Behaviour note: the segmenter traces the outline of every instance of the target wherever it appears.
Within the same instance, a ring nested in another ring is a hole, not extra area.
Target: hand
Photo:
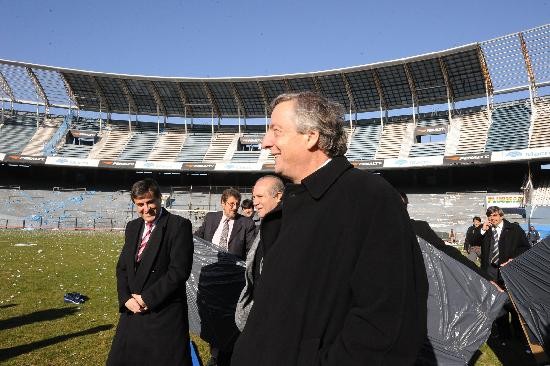
[[[487,231],[492,227],[491,223],[487,220],[483,223],[482,230],[486,232]]]
[[[503,267],[512,261],[514,259],[510,259],[500,265],[500,267]]]
[[[144,302],[141,296],[142,295],[136,294],[132,294],[133,299],[138,303],[142,311],[143,310],[148,310],[147,306]]]
[[[496,283],[497,282],[491,281],[489,282],[494,285],[498,291],[502,293],[503,292],[505,291]]]
[[[138,302],[133,297],[129,299],[128,299],[125,304],[125,307],[133,313],[136,314],[136,313],[140,313],[142,309]]]

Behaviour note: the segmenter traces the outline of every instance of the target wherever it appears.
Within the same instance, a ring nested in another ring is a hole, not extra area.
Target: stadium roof
[[[547,66],[550,62],[550,24],[488,41],[403,59],[340,69],[298,74],[251,77],[205,78],[161,77],[102,73],[31,64],[0,59],[0,99],[7,102],[43,105],[47,107],[76,108],[81,110],[125,114],[200,117],[266,117],[271,99],[283,92],[313,90],[341,103],[349,110],[358,113],[444,103],[479,98],[488,94],[509,92],[550,85],[550,71]]]

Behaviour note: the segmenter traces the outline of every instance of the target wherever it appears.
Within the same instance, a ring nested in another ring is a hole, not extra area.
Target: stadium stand
[[[92,149],[92,146],[87,145],[69,144],[65,144],[61,147],[60,147],[56,154],[58,156],[70,157],[77,158],[88,158],[89,154]]]
[[[375,155],[377,159],[397,158],[407,156],[413,141],[414,125],[411,120],[408,119],[405,121],[397,119],[384,124],[380,138],[378,148]]]
[[[435,113],[432,115],[428,114],[422,115],[419,116],[419,120],[417,122],[417,126],[426,127],[444,126],[449,124],[449,120],[445,112],[443,116],[441,113]]]
[[[234,151],[234,152],[231,158],[231,162],[242,163],[255,163],[259,160],[261,152],[262,151],[259,150],[255,151]]]
[[[370,120],[366,121],[358,121],[350,138],[349,147],[346,155],[350,161],[359,160],[366,160],[373,159],[375,156],[382,128],[379,120]]]
[[[37,132],[37,125],[43,117],[43,114],[37,117],[36,114],[24,112],[18,112],[13,116],[4,116],[4,123],[0,127],[0,151],[7,153],[21,153],[29,142]]]
[[[176,161],[189,162],[202,162],[207,151],[210,145],[212,137],[212,133],[202,132],[198,132],[196,133],[189,133],[177,157]]]
[[[226,154],[230,154],[229,157],[235,151],[239,135],[235,133],[218,132],[213,135],[211,141],[210,145],[204,156],[203,161],[206,162],[217,162],[219,161],[230,160],[225,158]]]
[[[44,148],[46,144],[53,136],[59,127],[63,119],[57,118],[54,119],[46,119],[41,123],[39,128],[35,132],[31,139],[24,148],[21,153],[22,155],[37,156],[45,156]]]
[[[550,206],[550,179],[546,179],[537,184],[538,185],[534,189],[531,197],[531,201],[532,205],[541,206]]]
[[[25,219],[24,227],[71,228],[92,229],[90,228],[123,228],[128,220],[135,216],[129,193],[120,191],[110,192],[105,192],[77,190],[4,189],[0,189],[0,222],[9,227],[22,227]]]
[[[445,151],[445,142],[430,142],[428,143],[416,143],[412,145],[409,153],[409,157],[437,156],[444,155]]]
[[[181,150],[187,136],[183,133],[178,133],[166,132],[158,136],[155,144],[152,149],[147,159],[153,161],[175,161],[177,157]]]
[[[550,146],[550,99],[546,98],[540,98],[535,104],[534,109],[534,113],[533,124],[529,146],[531,148],[545,147]]]
[[[257,150],[258,140],[264,134],[269,115],[269,102],[282,92],[315,90],[342,104],[351,120],[344,126],[348,139],[347,157],[362,169],[374,169],[395,185],[425,193],[411,195],[411,216],[433,222],[437,230],[455,228],[458,233],[468,225],[472,215],[482,213],[485,193],[471,191],[505,192],[520,188],[514,177],[506,177],[503,189],[498,181],[511,170],[521,176],[547,162],[550,155],[550,99],[547,95],[549,82],[547,42],[550,37],[550,24],[525,32],[433,53],[369,65],[310,73],[227,79],[190,79],[106,74],[0,60],[3,86],[0,95],[3,105],[10,102],[12,111],[3,110],[0,131],[0,168],[15,176],[11,182],[20,185],[19,178],[34,188],[36,178],[69,181],[76,187],[93,179],[98,186],[84,193],[30,189],[0,191],[13,201],[1,201],[0,219],[12,220],[16,217],[69,226],[90,226],[105,220],[121,223],[133,214],[127,193],[117,192],[113,186],[150,175],[162,181],[165,186],[184,187],[172,190],[166,205],[185,216],[199,220],[206,211],[219,209],[219,191],[214,188],[223,185],[247,185],[261,175],[272,171],[273,155],[267,150]],[[150,164],[151,171],[146,172],[131,163],[119,165],[116,172],[113,165],[67,159],[26,159],[9,154],[70,157],[88,159],[131,160],[206,164]],[[547,206],[548,181],[543,181],[534,191],[539,203]],[[449,111],[387,117],[405,110],[438,109],[447,105]],[[137,122],[143,115],[145,120],[177,117],[185,120],[185,124]],[[50,108],[67,110],[65,119],[49,115]],[[112,121],[110,117],[128,114],[130,104],[133,112],[128,121]],[[439,133],[437,141],[425,142],[417,136]],[[13,111],[22,105],[28,110],[43,108],[46,113]],[[446,134],[422,129],[446,126]],[[405,159],[443,155],[450,159],[415,159]],[[501,95],[511,102],[493,104]],[[533,74],[526,75],[526,63],[531,63]],[[516,100],[516,92],[533,99]],[[374,159],[398,159],[394,161],[360,162]],[[125,91],[120,88],[121,82],[133,85]],[[505,151],[537,147],[537,151]],[[456,103],[464,103],[468,108],[455,109]],[[525,45],[520,45],[519,34],[525,37]],[[488,171],[487,177],[482,177],[478,171]],[[367,119],[377,113],[384,117]],[[29,78],[31,70],[39,77]],[[459,193],[440,193],[455,189]]]
[[[124,160],[139,160],[144,158],[142,157],[147,157],[151,152],[156,143],[158,136],[156,132],[149,132],[143,132],[133,133],[120,153],[117,159]]]
[[[470,109],[460,110],[451,123],[452,137],[448,135],[448,139],[457,140],[455,151],[450,150],[447,155],[458,154],[474,154],[484,152],[487,140],[487,134],[489,127],[489,118],[485,108],[468,108]]]
[[[71,128],[78,130],[85,131],[99,131],[100,129],[100,124],[99,119],[95,119],[80,117],[74,117],[71,122]],[[102,121],[102,125],[105,126],[105,121]]]
[[[129,140],[131,139],[132,135],[129,131],[119,127],[119,128],[104,132],[103,135],[98,143],[94,145],[90,152],[89,157],[93,159],[117,159],[121,153],[124,149]]]
[[[492,122],[489,128],[486,147],[486,151],[497,151],[519,149],[523,149],[528,147],[529,137],[529,130],[531,122],[531,109],[528,103],[524,101],[515,102],[497,105],[493,110],[491,116]]]

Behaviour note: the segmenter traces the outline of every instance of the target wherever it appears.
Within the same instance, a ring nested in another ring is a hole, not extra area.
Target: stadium
[[[167,207],[200,219],[201,213],[217,209],[217,194],[226,186],[242,187],[245,193],[258,176],[272,170],[273,162],[269,152],[259,147],[268,122],[270,101],[281,92],[313,90],[341,103],[347,110],[348,157],[357,167],[381,174],[396,187],[411,194],[411,216],[430,220],[438,232],[464,232],[473,215],[482,215],[488,198],[506,207],[522,225],[530,219],[536,225],[544,225],[550,203],[548,177],[544,169],[550,158],[550,137],[547,126],[550,116],[550,100],[547,93],[550,82],[548,43],[550,26],[545,25],[515,34],[439,52],[369,65],[303,74],[217,79],[162,78],[89,72],[0,60],[1,99],[0,154],[4,189],[0,226],[13,227],[27,226],[92,228],[97,227],[122,227],[132,211],[124,192],[142,174],[154,175],[165,188]],[[445,216],[433,215],[429,207],[439,207],[445,207]]]
[[[123,230],[126,223],[136,215],[128,190],[132,183],[144,177],[154,177],[163,187],[163,204],[173,212],[189,218],[196,228],[206,213],[218,210],[221,192],[228,187],[236,187],[248,197],[256,178],[273,171],[274,161],[269,151],[260,149],[269,121],[271,100],[283,92],[314,91],[342,104],[346,109],[347,157],[356,167],[378,174],[409,196],[410,217],[427,221],[444,240],[452,228],[461,240],[474,215],[484,217],[486,206],[499,205],[511,221],[535,226],[544,238],[550,230],[550,24],[520,32],[437,52],[366,65],[298,74],[247,77],[201,78],[141,76],[78,70],[0,59],[0,96],[2,103],[0,130],[0,228],[91,230]]]

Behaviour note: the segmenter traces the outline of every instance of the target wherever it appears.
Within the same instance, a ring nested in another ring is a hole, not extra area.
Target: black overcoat
[[[379,176],[354,169],[345,157],[335,157],[325,166],[303,180],[301,184],[287,185],[283,196],[281,228],[277,239],[265,256],[261,280],[254,292],[254,304],[245,327],[235,346],[232,362],[232,366],[253,365],[272,366],[313,365],[412,365],[426,335],[426,306],[428,285],[421,252],[399,194]]]
[[[136,250],[143,230],[144,222],[140,217],[126,224],[125,242],[116,267],[117,286],[120,317],[110,353],[106,365],[190,365],[188,318],[186,294],[186,282],[191,270],[193,254],[193,244],[191,224],[189,220],[171,214],[165,210],[159,219],[151,235],[147,246],[143,253],[140,265],[135,265]],[[133,314],[124,305],[132,293],[141,294],[143,300],[150,310],[144,313]]]
[[[522,228],[516,223],[512,223],[505,219],[503,219],[503,225],[498,244],[499,248],[499,263],[503,263],[518,256],[531,248],[530,247],[526,235]],[[481,250],[480,265],[482,270],[488,271],[490,264],[494,238],[493,239],[492,229],[487,230],[482,236],[481,233],[482,225],[480,225],[475,231],[474,237],[477,242],[481,242]]]

